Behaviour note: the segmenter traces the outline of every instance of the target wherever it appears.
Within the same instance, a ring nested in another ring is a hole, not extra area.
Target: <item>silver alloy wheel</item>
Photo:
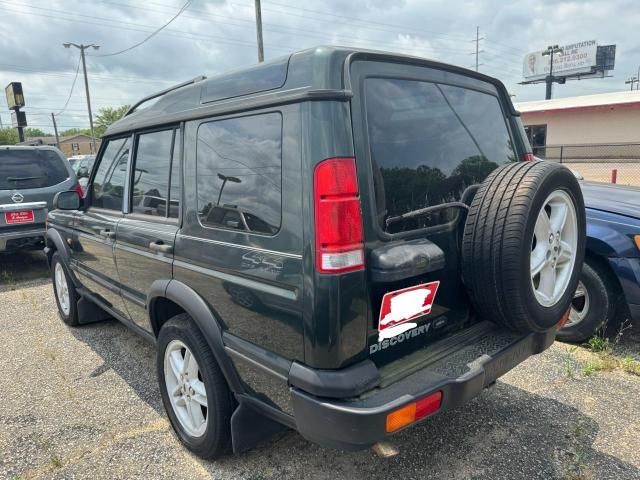
[[[583,321],[589,312],[590,304],[590,296],[582,281],[580,281],[574,295],[568,320],[565,327],[575,325]]]
[[[208,407],[206,390],[198,364],[195,357],[186,345],[181,340],[172,340],[167,346],[164,356],[164,371],[166,388],[174,412],[184,430],[192,437],[199,437],[204,435],[207,425],[207,419]]]
[[[555,305],[565,293],[574,269],[578,239],[577,215],[574,204],[570,196],[564,190],[556,190],[547,197],[537,217],[531,247],[530,266],[531,283],[537,300],[542,306],[549,307]]]
[[[55,266],[54,272],[55,278],[56,293],[60,308],[65,316],[68,316],[70,313],[70,305],[69,290],[65,272],[63,268],[61,263],[57,262]]]

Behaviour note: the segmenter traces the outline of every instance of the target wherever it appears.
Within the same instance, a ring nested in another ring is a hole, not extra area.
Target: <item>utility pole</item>
[[[483,53],[484,51],[483,50],[479,50],[479,44],[480,40],[482,40],[485,38],[479,36],[479,26],[477,26],[476,31],[476,39],[471,41],[476,43],[475,44],[475,71],[477,72],[479,69],[479,53]]]
[[[59,149],[60,147],[60,145],[58,131],[54,113],[52,111],[51,116],[52,120],[55,134],[56,140],[56,145]]]
[[[546,92],[545,99],[547,100],[551,99],[552,93],[552,85],[554,80],[553,73],[553,64],[554,54],[563,53],[563,49],[561,49],[557,44],[552,46],[548,46],[546,50],[542,52],[542,56],[550,56],[550,70],[549,74],[546,78]]]
[[[632,91],[634,90],[633,85],[634,87],[634,84],[638,83],[639,85],[636,89],[636,90],[640,89],[640,85],[639,79],[638,77],[630,77],[629,79],[625,81],[625,84],[630,84],[630,90]]]
[[[81,44],[79,45],[71,42],[67,42],[62,45],[66,48],[74,47],[80,49],[81,55],[81,60],[83,69],[87,103],[90,127],[91,136],[92,140],[92,146],[93,154],[96,154],[97,151],[95,139],[91,106],[88,80],[86,67],[85,56],[85,49],[92,48],[97,51],[101,46],[92,44],[88,45]]]
[[[261,0],[255,0],[255,8],[256,24],[257,34],[258,56],[258,62],[264,62],[263,39],[262,29],[261,6]]]

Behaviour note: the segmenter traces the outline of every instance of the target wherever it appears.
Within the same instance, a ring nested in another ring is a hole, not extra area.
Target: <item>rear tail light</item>
[[[429,415],[434,413],[440,409],[442,402],[442,392],[438,391],[419,400],[394,411],[387,416],[386,423],[386,433],[394,432]]]
[[[522,161],[535,161],[535,157],[533,153],[529,152],[527,152],[522,155]]]
[[[316,270],[321,273],[340,273],[364,269],[364,255],[362,217],[357,178],[355,158],[330,158],[319,163],[316,167],[314,173],[315,236],[316,242]]]

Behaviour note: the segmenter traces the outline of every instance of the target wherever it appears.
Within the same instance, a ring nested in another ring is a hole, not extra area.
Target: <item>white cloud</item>
[[[519,86],[522,58],[527,51],[540,49],[551,43],[567,43],[595,38],[602,44],[618,44],[615,78],[574,82],[555,87],[554,96],[564,96],[622,90],[626,78],[636,72],[640,63],[640,41],[637,37],[640,12],[633,0],[584,1],[528,0],[513,2],[498,0],[439,1],[433,0],[329,0],[301,3],[290,0],[262,0],[266,60],[301,49],[323,44],[339,44],[403,52],[469,67],[474,63],[472,39],[478,24],[485,39],[481,43],[480,70],[503,80],[518,101],[543,98],[545,85]],[[144,2],[129,0],[52,0],[45,2],[34,0],[0,0],[0,87],[14,80],[23,82],[30,124],[50,130],[47,114],[62,108],[73,79],[79,51],[64,49],[61,44],[66,41],[101,44],[101,53],[117,51],[139,41],[177,12],[184,0],[155,0]],[[255,63],[257,58],[253,3],[249,0],[195,0],[188,10],[165,30],[140,47],[125,54],[112,57],[87,57],[94,108],[130,103],[143,96],[199,74],[211,75]],[[63,126],[87,126],[83,81],[79,78],[68,109],[58,122]],[[9,111],[0,109],[5,125],[9,120]]]

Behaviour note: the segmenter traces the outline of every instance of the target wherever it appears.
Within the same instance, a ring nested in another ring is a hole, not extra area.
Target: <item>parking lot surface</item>
[[[295,432],[285,432],[251,452],[214,462],[201,461],[182,448],[172,432],[163,411],[154,370],[154,347],[114,320],[70,330],[58,317],[53,294],[42,257],[37,254],[0,259],[0,465],[0,479],[57,478],[103,478],[328,479],[354,478],[385,479],[437,478],[472,479],[564,478],[569,479],[640,479],[640,377],[616,370],[584,376],[582,366],[590,352],[557,343],[549,351],[530,359],[508,374],[493,388],[464,407],[438,415],[391,438],[401,454],[390,459],[379,458],[370,450],[347,454],[322,448],[307,442]],[[640,335],[636,329],[624,333],[625,355],[639,356]]]

